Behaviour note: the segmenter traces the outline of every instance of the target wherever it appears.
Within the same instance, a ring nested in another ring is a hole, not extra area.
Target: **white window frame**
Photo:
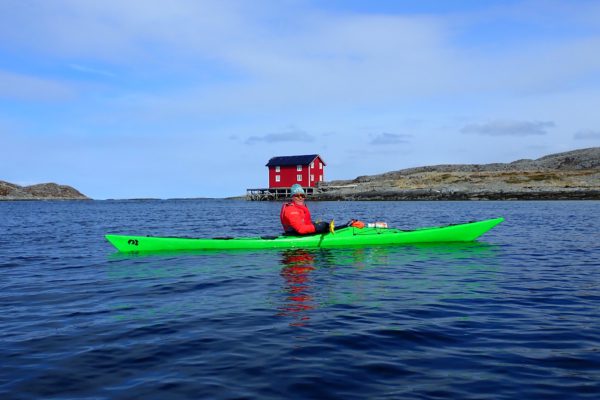
[[[297,171],[302,171],[302,165],[297,165]]]
[[[319,169],[323,169],[323,165],[322,162],[319,162]]]
[[[275,166],[275,172],[279,173],[280,171],[280,166]]]
[[[323,180],[323,175],[320,175],[319,180],[321,183]]]
[[[275,175],[275,182],[280,182],[280,175]]]
[[[297,176],[297,181],[300,182],[302,181],[302,176],[303,175],[299,174]]]
[[[310,165],[311,168],[314,168],[314,161],[312,161]]]
[[[315,178],[314,179],[314,174],[311,174],[311,181],[314,182]]]

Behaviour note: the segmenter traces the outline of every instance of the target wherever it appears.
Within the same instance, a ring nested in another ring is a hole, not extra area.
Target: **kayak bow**
[[[488,220],[437,227],[432,227],[406,231],[397,229],[377,228],[366,228],[361,229],[352,227],[341,228],[334,233],[327,233],[303,236],[252,237],[232,238],[187,238],[117,235],[105,235],[106,239],[121,252],[136,252],[186,250],[212,250],[245,249],[294,248],[319,248],[344,247],[358,245],[388,245],[422,243],[468,242],[473,241],[503,221],[503,217]]]

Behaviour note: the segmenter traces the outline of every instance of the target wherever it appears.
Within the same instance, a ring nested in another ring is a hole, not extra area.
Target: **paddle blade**
[[[329,224],[329,232],[332,234],[334,234],[335,227],[334,220],[331,220]]]

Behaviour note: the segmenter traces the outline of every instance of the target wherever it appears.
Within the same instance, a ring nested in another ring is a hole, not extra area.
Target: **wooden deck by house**
[[[247,189],[246,200],[255,201],[282,200],[291,198],[290,192],[290,188],[250,188],[252,189]],[[313,187],[305,187],[304,190],[308,198],[318,192],[318,189]]]

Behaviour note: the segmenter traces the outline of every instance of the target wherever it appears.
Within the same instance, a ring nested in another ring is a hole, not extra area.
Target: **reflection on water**
[[[314,262],[316,257],[310,252],[305,250],[295,249],[284,251],[282,255],[282,264],[284,265],[280,273],[284,280],[283,291],[286,294],[284,302],[280,307],[278,315],[291,317],[293,321],[289,324],[292,326],[304,326],[306,322],[310,319],[309,312],[315,308],[314,298],[311,292],[313,290],[310,273],[315,270]]]
[[[495,246],[482,243],[460,244],[363,247],[352,248],[305,250],[295,249],[282,252],[280,275],[283,279],[281,291],[274,303],[278,316],[291,318],[290,326],[306,326],[319,310],[348,306],[376,309],[382,309],[388,304],[401,300],[405,307],[418,307],[428,304],[435,304],[463,300],[481,299],[493,296],[496,291],[498,266],[496,260],[500,250]]]
[[[108,305],[115,320],[149,320],[197,313],[208,306],[223,307],[224,296],[228,297],[225,302],[234,304],[241,299],[247,312],[266,306],[275,311],[275,316],[287,318],[290,326],[307,326],[319,312],[346,306],[380,309],[391,302],[400,301],[407,307],[465,299],[485,298],[494,295],[498,265],[495,260],[500,251],[498,247],[483,243],[458,243],[399,246],[353,247],[338,249],[298,249],[265,251],[173,252],[148,255],[124,254],[112,255],[106,269],[106,279],[123,283],[124,291],[142,294],[134,304],[129,301],[116,301]],[[162,295],[171,291],[190,294],[168,298]],[[253,284],[248,281],[249,275],[258,279]],[[277,290],[271,290],[276,281]]]

